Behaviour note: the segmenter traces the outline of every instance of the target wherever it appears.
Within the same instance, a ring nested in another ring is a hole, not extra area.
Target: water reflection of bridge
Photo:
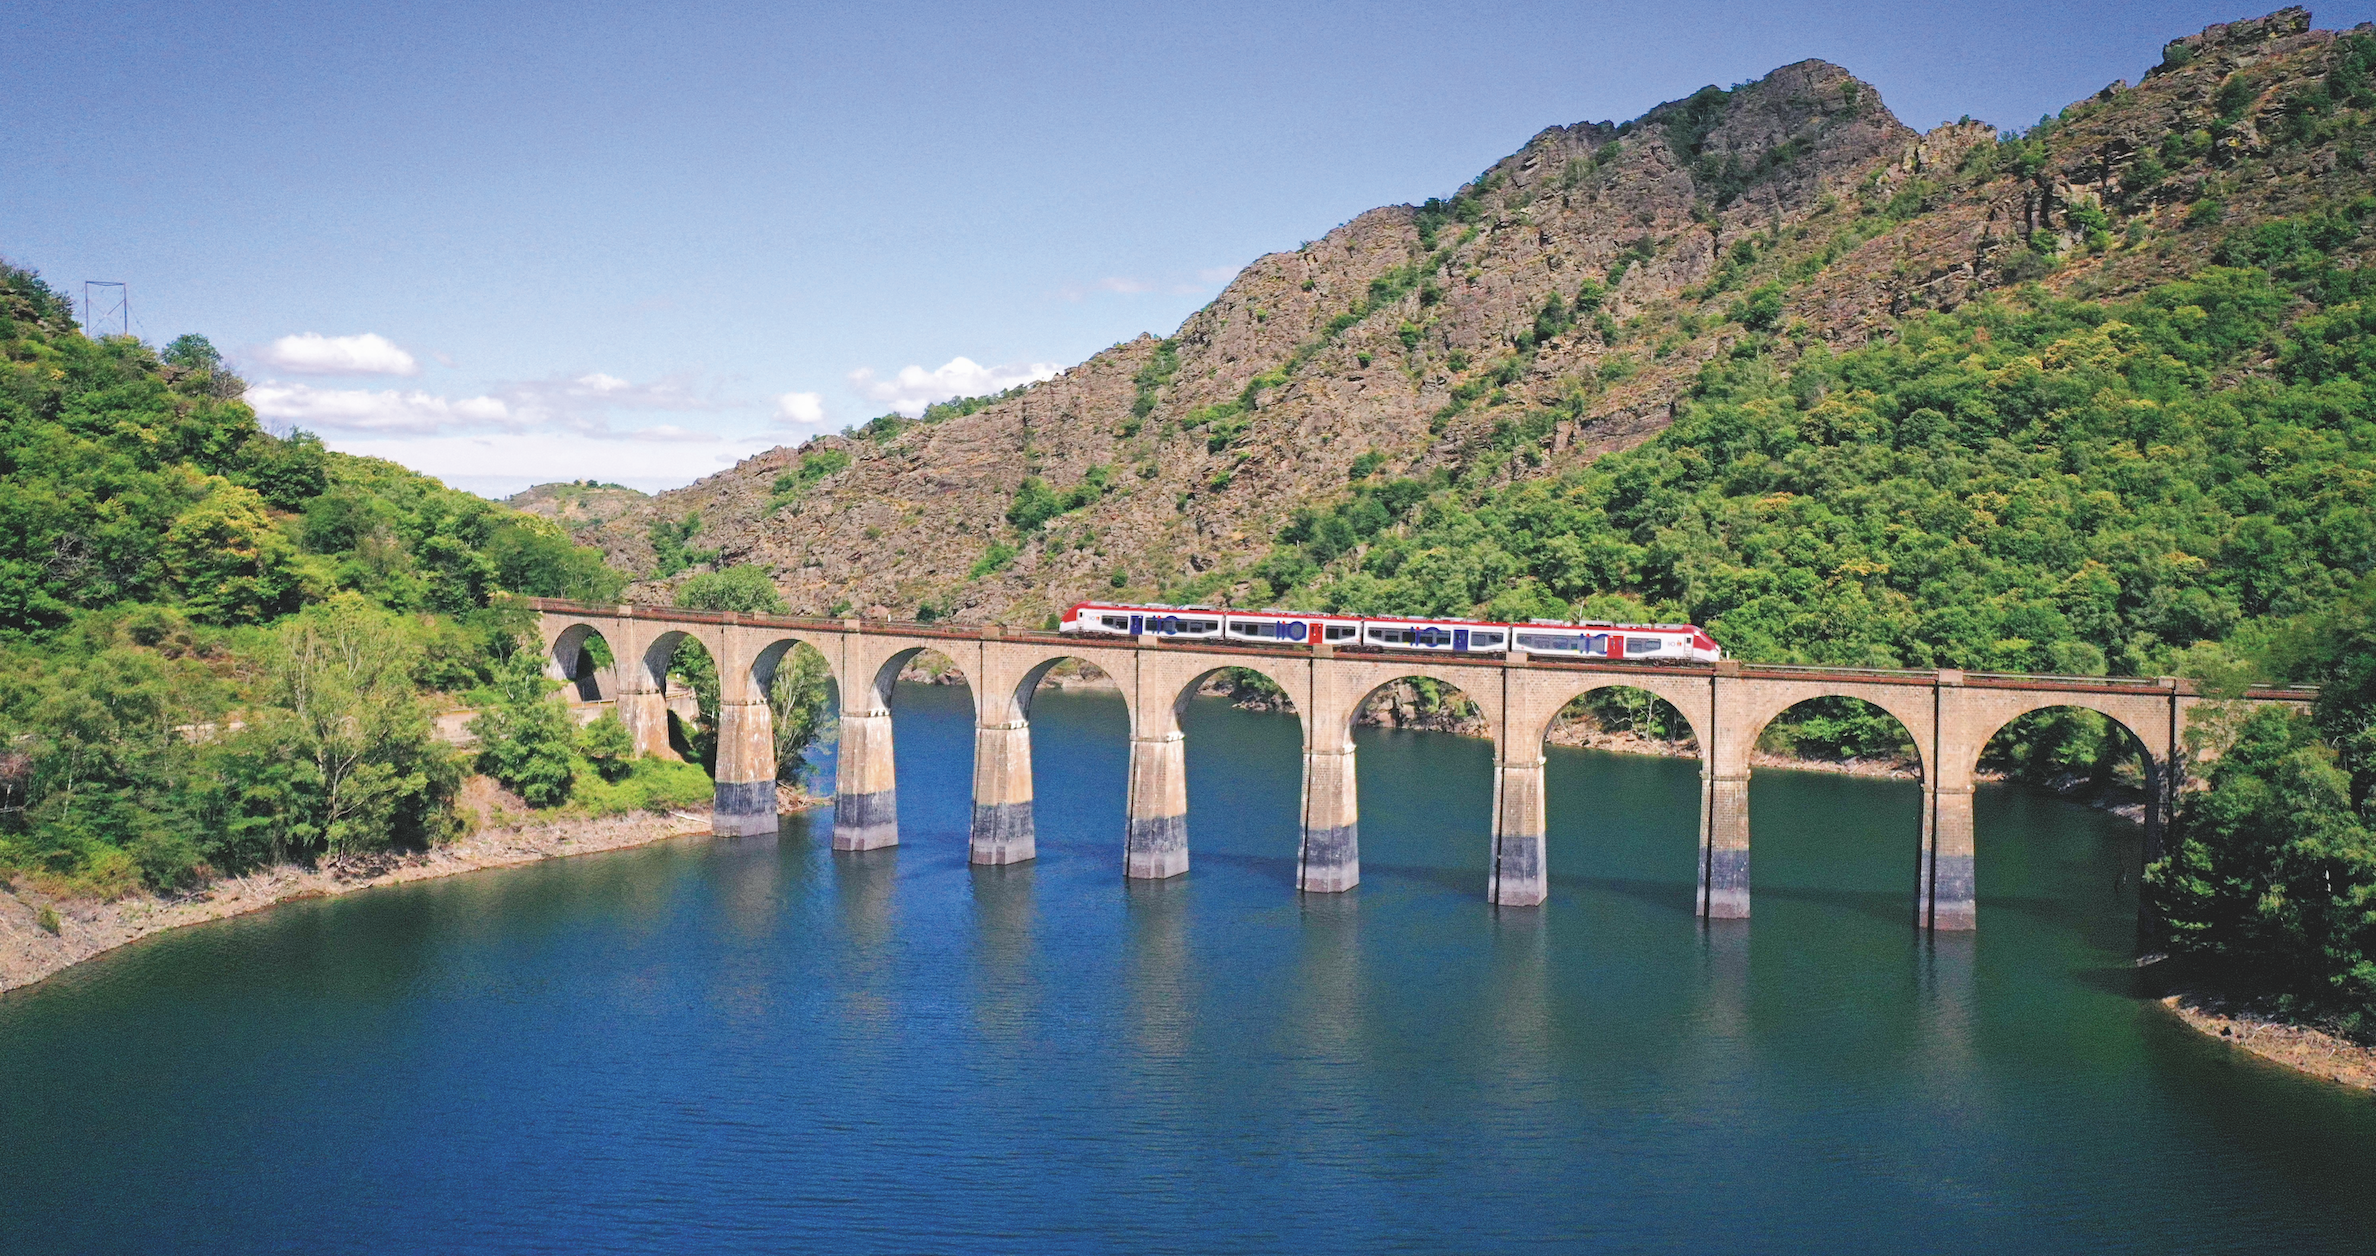
[[[645,751],[666,748],[668,661],[688,637],[708,651],[720,677],[715,828],[725,834],[775,831],[774,744],[767,695],[774,672],[795,643],[821,651],[841,698],[834,843],[839,850],[890,846],[898,841],[889,698],[901,670],[926,649],[947,656],[969,679],[977,722],[970,859],[992,865],[1034,857],[1029,716],[1033,694],[1052,668],[1069,658],[1092,664],[1118,683],[1132,729],[1124,867],[1130,878],[1175,877],[1189,867],[1182,709],[1207,678],[1224,667],[1253,670],[1281,686],[1303,725],[1303,782],[1298,888],[1315,893],[1347,890],[1359,881],[1353,722],[1370,695],[1399,679],[1424,677],[1455,687],[1480,709],[1497,752],[1488,898],[1503,906],[1532,906],[1546,897],[1544,741],[1557,714],[1575,698],[1609,686],[1643,690],[1674,706],[1702,749],[1698,910],[1713,918],[1749,914],[1749,756],[1763,728],[1788,708],[1815,698],[1858,698],[1897,718],[1919,751],[1924,794],[1918,859],[1917,922],[1933,929],[1975,926],[1973,792],[1980,754],[1996,731],[2029,712],[2065,706],[2101,712],[2135,739],[2145,767],[2147,849],[2154,849],[2186,763],[2183,731],[2203,698],[2175,678],[2139,679],[1741,665],[1656,665],[1492,657],[1416,656],[1091,637],[979,627],[807,619],[537,602],[554,675],[599,687]],[[2307,704],[2314,690],[2252,690],[2242,702]],[[588,667],[587,641],[601,636],[612,664]]]

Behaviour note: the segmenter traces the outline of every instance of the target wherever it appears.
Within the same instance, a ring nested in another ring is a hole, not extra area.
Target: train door
[[[1453,633],[1453,649],[1457,652],[1466,652],[1469,647],[1470,631],[1466,628],[1454,628]]]
[[[1144,625],[1145,615],[1137,613],[1132,613],[1129,618],[1129,633],[1134,636],[1143,635],[1145,629]]]

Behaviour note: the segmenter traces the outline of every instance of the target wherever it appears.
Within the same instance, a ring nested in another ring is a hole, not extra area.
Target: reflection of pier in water
[[[898,843],[890,702],[896,677],[926,649],[950,658],[970,681],[976,726],[971,861],[1007,865],[1035,857],[1029,717],[1033,694],[1052,668],[1069,659],[1092,664],[1118,683],[1132,728],[1123,869],[1130,879],[1163,880],[1188,870],[1183,709],[1205,680],[1226,667],[1257,671],[1284,690],[1303,726],[1303,787],[1296,885],[1308,893],[1346,891],[1360,880],[1353,722],[1373,693],[1400,680],[1423,677],[1455,688],[1482,712],[1496,751],[1488,898],[1501,906],[1532,906],[1546,897],[1544,737],[1569,701],[1607,687],[1643,690],[1674,707],[1702,749],[1698,910],[1711,918],[1749,914],[1749,755],[1767,724],[1793,706],[1818,698],[1857,698],[1897,718],[1920,753],[1924,797],[1916,863],[1916,921],[1927,928],[1957,930],[1975,927],[1973,791],[1979,756],[1995,732],[2028,713],[2062,706],[2100,712],[2129,734],[2145,766],[2147,849],[2153,851],[2186,765],[2182,735],[2192,710],[2208,700],[2180,681],[1868,669],[1550,661],[1525,656],[1400,656],[1312,647],[1272,648],[854,620],[819,620],[541,601],[542,634],[556,677],[578,681],[583,696],[612,703],[642,752],[668,746],[667,662],[688,638],[710,653],[720,679],[715,829],[724,835],[775,831],[777,820],[769,683],[788,650],[803,642],[822,652],[841,700],[834,840],[837,850],[869,850]],[[2252,690],[2241,701],[2309,704],[2315,690]],[[585,643],[600,636],[612,665],[595,668]]]

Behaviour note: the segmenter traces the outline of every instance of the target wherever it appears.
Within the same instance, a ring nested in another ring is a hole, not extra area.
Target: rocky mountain
[[[1401,477],[1491,483],[1552,474],[1661,432],[1704,368],[1745,344],[1790,353],[1888,336],[1901,318],[2033,281],[2066,295],[2111,297],[2202,266],[2235,228],[2368,189],[2370,161],[2356,142],[2367,116],[2336,83],[2359,72],[2299,8],[2177,39],[2135,87],[2120,81],[2022,135],[1966,120],[1919,135],[1892,116],[1874,87],[1823,61],[1800,62],[1729,90],[1711,86],[1625,122],[1550,127],[1445,198],[1368,210],[1316,241],[1256,260],[1172,334],[1118,344],[1046,383],[772,451],[579,528],[627,571],[654,571],[653,525],[701,517],[693,546],[770,569],[795,610],[1035,623],[1083,596],[1259,602],[1273,592],[1252,570],[1296,510],[1343,500],[1353,484]],[[646,582],[633,596],[664,601],[665,582]]]
[[[650,499],[648,494],[621,485],[588,481],[571,481],[537,485],[504,499],[504,504],[516,510],[553,519],[568,527],[580,530],[604,523],[633,509]]]

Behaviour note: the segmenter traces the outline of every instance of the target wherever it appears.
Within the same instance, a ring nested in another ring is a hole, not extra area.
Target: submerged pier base
[[[1744,919],[1750,915],[1748,778],[1745,769],[1738,775],[1711,774],[1707,782],[1704,799],[1706,817],[1699,873],[1699,914],[1711,919]]]
[[[968,857],[971,864],[1002,865],[1030,861],[1036,856],[1030,734],[1027,722],[1018,719],[1007,723],[977,726],[975,739],[974,798]]]
[[[1547,899],[1547,875],[1545,863],[1545,835],[1544,762],[1538,749],[1531,761],[1505,759],[1496,763],[1495,818],[1489,900],[1499,906],[1534,906]]]
[[[721,702],[718,713],[717,746],[712,833],[722,836],[773,834],[778,828],[772,712],[764,701]]]
[[[1296,887],[1304,892],[1335,893],[1352,889],[1360,882],[1356,758],[1352,745],[1337,749],[1305,752],[1303,759],[1302,822]]]
[[[1189,866],[1186,820],[1185,737],[1181,732],[1171,731],[1151,736],[1134,736],[1131,745],[1125,876],[1136,879],[1162,879],[1185,874]]]
[[[837,763],[833,849],[848,851],[878,849],[899,843],[891,713],[878,704],[874,710],[842,714]]]
[[[1961,788],[1925,789],[1924,806],[1925,850],[1922,871],[1922,895],[1918,923],[1936,931],[1967,931],[1976,928],[1976,885],[1974,872],[1973,789],[1968,785]]]

